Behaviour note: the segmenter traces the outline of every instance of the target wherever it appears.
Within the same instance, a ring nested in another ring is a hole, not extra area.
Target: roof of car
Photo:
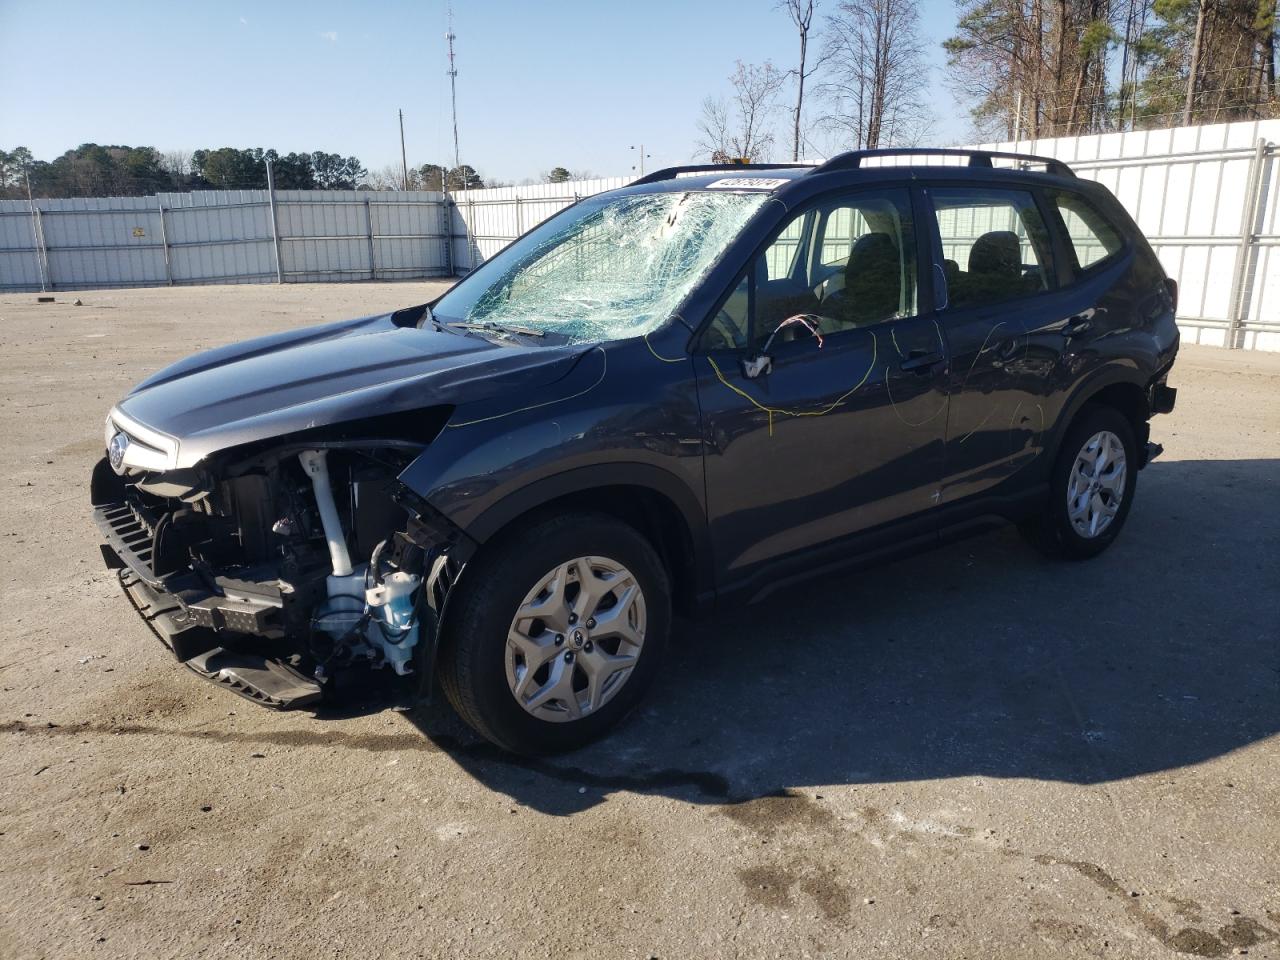
[[[855,151],[838,155],[820,164],[693,165],[665,168],[642,177],[623,189],[648,188],[643,192],[680,190],[774,191],[811,176],[838,172],[872,174],[878,179],[888,176],[913,176],[922,165],[933,172],[944,170],[948,175],[964,177],[966,172],[984,174],[996,173],[1014,174],[1031,172],[1031,166],[1042,166],[1048,175],[1074,179],[1074,174],[1066,164],[1056,159],[1034,155],[981,150],[915,148]],[[912,158],[919,158],[924,162],[912,162]]]

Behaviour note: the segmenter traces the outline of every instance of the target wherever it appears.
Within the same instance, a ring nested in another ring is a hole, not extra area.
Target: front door
[[[933,505],[942,469],[947,406],[945,345],[932,313],[918,310],[917,269],[920,258],[909,195],[905,189],[876,189],[825,197],[787,222],[764,253],[748,266],[705,332],[695,358],[705,444],[708,513],[720,580],[729,585],[746,578],[757,565],[874,528],[896,519],[928,510]]]

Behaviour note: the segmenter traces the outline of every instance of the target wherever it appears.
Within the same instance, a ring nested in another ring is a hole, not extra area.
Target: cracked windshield
[[[764,194],[673,192],[585,200],[498,254],[438,303],[433,312],[438,321],[471,323],[560,335],[572,341],[617,340],[653,331],[669,318],[692,287],[767,198]]]

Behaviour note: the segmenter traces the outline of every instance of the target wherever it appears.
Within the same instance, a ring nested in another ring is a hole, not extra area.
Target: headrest
[[[969,259],[969,273],[1002,274],[1020,276],[1022,271],[1021,252],[1021,245],[1018,235],[1012,231],[991,231],[979,237],[972,247]]]
[[[849,277],[869,269],[892,267],[895,273],[898,262],[898,249],[890,235],[885,233],[871,233],[858,238],[851,250],[846,267],[846,276]]]

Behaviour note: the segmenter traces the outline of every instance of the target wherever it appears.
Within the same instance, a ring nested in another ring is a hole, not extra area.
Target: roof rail
[[[692,173],[736,172],[740,173],[758,170],[793,168],[812,168],[814,164],[786,163],[762,163],[760,164],[715,164],[675,166],[661,169],[633,181],[629,186],[645,184],[673,179],[679,174]]]
[[[1028,154],[975,149],[911,148],[895,148],[855,151],[839,154],[816,168],[813,173],[822,173],[860,168],[863,159],[897,156],[952,156],[968,158],[968,166],[991,168],[993,158],[1010,159],[1020,161],[1024,164],[1043,164],[1049,173],[1066,177],[1075,177],[1074,173],[1068,165],[1056,159]]]

